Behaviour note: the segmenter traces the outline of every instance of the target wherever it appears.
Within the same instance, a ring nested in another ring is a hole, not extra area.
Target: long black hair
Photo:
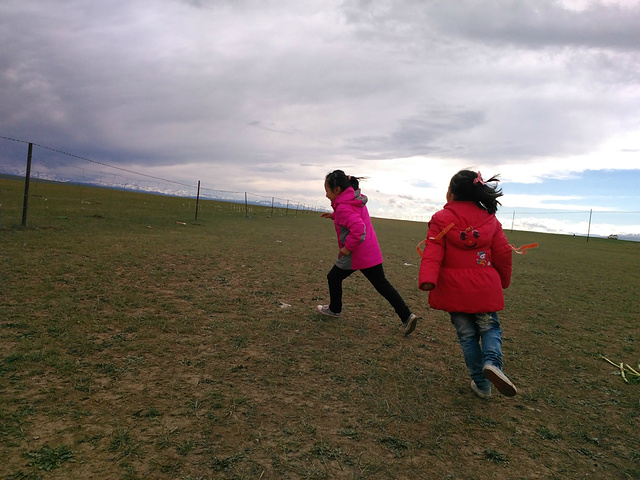
[[[492,214],[496,213],[500,204],[498,198],[503,195],[501,190],[495,185],[488,185],[491,183],[495,183],[499,182],[499,175],[495,175],[488,180],[484,180],[479,172],[475,172],[470,170],[461,170],[452,177],[449,188],[456,201],[473,201],[476,205]]]
[[[350,187],[354,187],[354,190],[359,190],[359,180],[360,180],[366,177],[360,177],[350,176],[346,175],[344,171],[340,170],[335,170],[327,174],[325,180],[329,188],[333,191],[336,187],[340,187],[341,191],[343,191]]]

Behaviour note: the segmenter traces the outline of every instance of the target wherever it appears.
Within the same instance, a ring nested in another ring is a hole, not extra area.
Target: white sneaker
[[[335,313],[330,310],[329,305],[318,305],[317,308],[318,313],[319,313],[323,315],[334,317],[340,317],[342,313]]]
[[[517,394],[517,390],[515,386],[499,368],[490,364],[486,364],[483,368],[483,374],[498,390],[502,394],[506,396],[512,397]]]
[[[479,389],[476,384],[474,380],[471,380],[471,388],[476,395],[480,398],[484,399],[488,399],[492,398],[491,391],[487,392],[484,392]]]

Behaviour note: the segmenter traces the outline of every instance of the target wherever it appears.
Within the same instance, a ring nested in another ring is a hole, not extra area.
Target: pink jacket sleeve
[[[348,207],[344,207],[342,208],[338,208],[334,213],[334,220],[336,224],[347,229],[348,233],[345,239],[340,243],[350,251],[357,249],[364,239],[365,231],[365,225],[360,215],[356,212],[354,208]]]

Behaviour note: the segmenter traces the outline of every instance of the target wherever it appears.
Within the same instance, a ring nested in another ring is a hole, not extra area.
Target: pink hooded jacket
[[[372,226],[366,203],[369,199],[358,190],[349,187],[338,195],[332,203],[333,212],[332,216],[337,234],[339,248],[345,247],[352,252],[349,256],[340,255],[334,264],[343,270],[358,270],[368,268],[382,263],[383,260],[375,232]]]
[[[472,201],[453,201],[447,203],[444,208],[435,214],[429,223],[428,233],[419,273],[419,286],[428,283],[435,284],[435,288],[429,292],[429,303],[432,308],[449,312],[478,313],[496,312],[504,308],[504,299],[503,290],[510,285],[512,266],[512,257],[511,250],[501,225],[495,216],[480,208]],[[440,238],[436,237],[450,226],[449,230]]]

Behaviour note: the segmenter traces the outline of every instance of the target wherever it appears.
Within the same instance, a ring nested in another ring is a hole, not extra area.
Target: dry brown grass
[[[126,222],[115,211],[95,218],[90,210],[75,211],[69,194],[65,219],[50,218],[25,230],[3,224],[0,248],[0,463],[3,479],[121,478],[232,479],[459,479],[640,478],[640,385],[627,385],[598,354],[635,365],[639,360],[638,244],[517,232],[508,235],[515,245],[539,241],[541,247],[514,259],[514,277],[503,314],[505,370],[519,387],[519,396],[482,401],[473,396],[455,333],[444,313],[428,310],[426,294],[416,289],[417,262],[415,247],[425,233],[425,224],[374,219],[389,278],[422,319],[414,335],[403,338],[392,310],[360,274],[345,281],[345,312],[340,320],[316,316],[314,306],[327,300],[326,275],[336,252],[332,223],[309,213],[272,217],[256,208],[250,219],[238,212],[213,209],[195,223],[178,200],[131,197]]]

